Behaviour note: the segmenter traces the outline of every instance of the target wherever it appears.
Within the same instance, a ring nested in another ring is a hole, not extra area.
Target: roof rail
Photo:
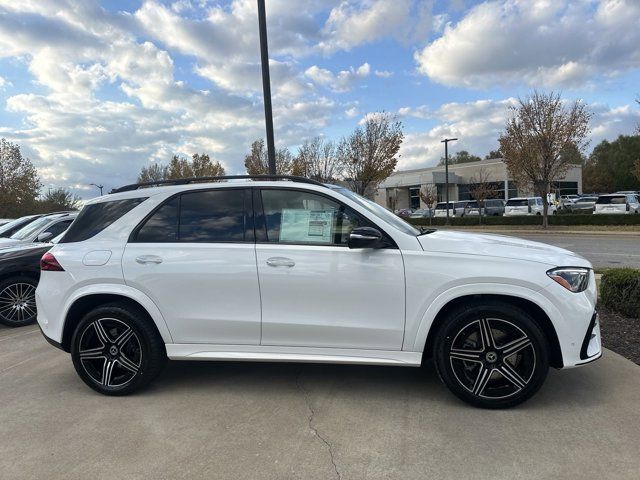
[[[117,193],[136,190],[141,188],[148,187],[171,185],[181,185],[193,183],[212,182],[227,180],[243,179],[260,180],[288,180],[293,182],[304,183],[320,186],[326,186],[317,181],[308,178],[290,175],[229,175],[227,176],[214,176],[194,177],[169,180],[163,180],[148,182],[137,183],[123,186],[118,188],[113,189],[108,193]]]

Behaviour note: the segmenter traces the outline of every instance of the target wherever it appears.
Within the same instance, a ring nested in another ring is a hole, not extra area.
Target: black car
[[[23,245],[0,249],[0,323],[12,327],[28,325],[36,320],[35,292],[40,276],[40,258],[52,247],[51,243],[37,243],[33,244]]]

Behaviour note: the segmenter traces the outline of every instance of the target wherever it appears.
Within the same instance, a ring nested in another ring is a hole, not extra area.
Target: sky
[[[633,133],[640,120],[640,27],[640,0],[440,0],[266,0],[276,145],[295,150],[305,140],[319,135],[338,140],[379,110],[394,113],[403,121],[405,136],[397,166],[399,170],[435,165],[443,154],[440,140],[448,135],[460,138],[450,146],[452,154],[463,149],[482,157],[495,148],[510,107],[534,89],[560,92],[566,100],[586,101],[592,113],[590,149],[602,140]],[[96,196],[95,182],[108,189],[135,181],[141,166],[168,161],[173,154],[207,153],[224,165],[228,174],[244,173],[243,161],[252,141],[265,135],[256,0],[0,0],[0,136],[18,144],[39,170],[45,188],[65,187],[84,198]]]

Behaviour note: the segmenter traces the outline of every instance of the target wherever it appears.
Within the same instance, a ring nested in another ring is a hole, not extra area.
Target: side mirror
[[[54,235],[50,232],[48,231],[40,233],[37,237],[37,242],[46,242],[50,240],[53,236]]]
[[[358,227],[353,229],[348,238],[348,247],[352,249],[359,248],[375,248],[379,246],[382,239],[382,235],[381,232],[374,228],[370,227]]]

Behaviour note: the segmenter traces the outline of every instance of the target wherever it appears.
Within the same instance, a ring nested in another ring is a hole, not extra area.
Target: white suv
[[[36,294],[39,325],[48,341],[70,353],[81,380],[99,392],[112,395],[130,394],[158,376],[166,359],[272,361],[372,364],[418,367],[432,356],[441,379],[458,397],[474,405],[493,408],[513,406],[532,396],[542,385],[550,365],[557,368],[573,367],[601,357],[595,281],[590,262],[561,248],[502,236],[473,234],[450,231],[417,230],[382,207],[343,188],[292,177],[231,181],[223,176],[214,183],[196,183],[182,179],[181,184],[139,189],[136,184],[88,202],[62,240],[41,258],[41,278]]]

